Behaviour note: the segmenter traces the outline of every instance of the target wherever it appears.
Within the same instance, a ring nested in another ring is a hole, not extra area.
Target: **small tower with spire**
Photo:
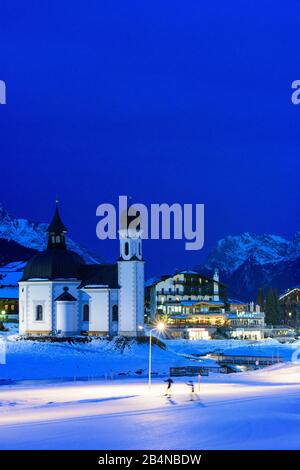
[[[47,229],[48,237],[48,249],[66,249],[66,245],[65,236],[68,230],[63,223],[60,216],[58,206],[58,200],[56,197],[56,207],[54,215],[52,220],[50,224]]]
[[[216,268],[215,267],[213,278],[213,300],[215,301],[219,301],[219,270]]]

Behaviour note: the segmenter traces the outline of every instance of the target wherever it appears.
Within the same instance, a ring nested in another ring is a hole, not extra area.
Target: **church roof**
[[[48,235],[48,246],[46,250],[35,255],[29,260],[24,269],[21,281],[26,281],[32,279],[44,280],[67,279],[76,279],[80,280],[79,273],[81,265],[86,264],[82,257],[75,252],[67,249],[64,235],[67,231],[60,217],[58,209],[58,201],[56,201],[56,207],[53,219],[47,229]]]
[[[55,300],[56,301],[71,301],[73,302],[77,300],[77,299],[68,292],[69,290],[69,289],[66,285],[63,290],[63,293],[58,296]]]
[[[118,279],[118,268],[117,264],[102,264],[86,265],[88,264],[80,266],[80,278],[82,281],[79,288],[95,286],[107,286],[111,288],[119,288]]]
[[[96,286],[107,286],[110,288],[118,288],[118,269],[117,264],[86,264],[82,257],[75,252],[67,249],[65,241],[64,234],[67,230],[61,220],[58,209],[58,204],[56,201],[56,210],[52,221],[47,229],[48,235],[48,247],[45,251],[38,253],[29,260],[24,269],[21,281],[36,280],[55,280],[74,279],[82,282],[78,288]],[[59,296],[57,300],[70,300],[71,295],[66,291]]]
[[[48,234],[49,233],[53,233],[58,234],[65,233],[68,231],[61,219],[58,208],[58,201],[56,201],[56,209],[52,220],[47,229]]]
[[[30,279],[44,279],[48,280],[61,279],[81,279],[80,274],[80,267],[85,263],[81,256],[70,250],[56,249],[52,248],[39,253],[29,260],[25,267],[21,281],[26,281]]]

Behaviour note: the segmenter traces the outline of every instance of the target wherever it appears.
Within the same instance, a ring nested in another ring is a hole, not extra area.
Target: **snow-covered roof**
[[[198,278],[200,278],[208,280],[213,281],[213,276],[208,276],[210,275],[200,273],[200,272],[189,270],[184,270],[180,271],[176,271],[175,273],[162,275],[158,278],[154,277],[149,279],[145,282],[145,286],[149,288],[150,287],[156,286],[157,284],[162,283],[170,279],[176,278],[177,276],[182,275],[189,275],[198,276]],[[227,286],[223,283],[219,281],[214,281],[219,284],[219,286],[225,287]]]
[[[224,306],[224,303],[221,301],[213,301],[201,300],[199,301],[198,301],[194,304],[206,304],[214,306]]]
[[[216,301],[200,300],[191,300],[185,301],[186,300],[179,302],[180,305],[185,306],[190,306],[202,304],[210,305],[215,306],[224,306],[224,303],[220,301]]]
[[[296,290],[300,290],[300,285],[296,285],[298,286],[293,286],[295,287],[291,288],[281,295],[280,295],[279,299],[283,299],[286,296],[290,294],[294,291]]]
[[[247,302],[242,301],[234,299],[228,299],[228,303],[230,304],[234,304],[247,305]]]
[[[182,270],[184,271],[180,271],[177,273],[175,274],[192,274],[199,275],[199,272],[194,271],[190,270]]]

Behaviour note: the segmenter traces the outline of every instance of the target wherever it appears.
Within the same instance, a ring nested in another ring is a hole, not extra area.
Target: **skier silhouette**
[[[195,391],[194,384],[192,380],[191,380],[187,382],[187,384],[190,388],[190,400],[193,401],[194,401],[195,395]]]
[[[167,383],[167,387],[165,395],[167,398],[171,398],[171,387],[173,383],[173,380],[170,378],[168,378],[168,379],[164,381]]]

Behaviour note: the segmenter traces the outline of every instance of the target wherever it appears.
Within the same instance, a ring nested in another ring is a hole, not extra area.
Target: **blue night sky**
[[[96,239],[96,207],[103,202],[116,202],[118,195],[132,195],[135,201],[145,203],[206,203],[205,248],[202,252],[186,252],[182,241],[145,241],[146,276],[167,272],[179,267],[197,265],[220,237],[245,231],[275,233],[289,238],[299,229],[300,107],[291,103],[291,81],[300,79],[299,2],[249,1],[184,1],[142,0],[34,1],[0,0],[0,78],[7,84],[7,105],[0,108],[1,202],[13,215],[46,222],[52,217],[56,192],[59,196],[62,217],[73,238],[112,261],[118,255],[118,242]]]

